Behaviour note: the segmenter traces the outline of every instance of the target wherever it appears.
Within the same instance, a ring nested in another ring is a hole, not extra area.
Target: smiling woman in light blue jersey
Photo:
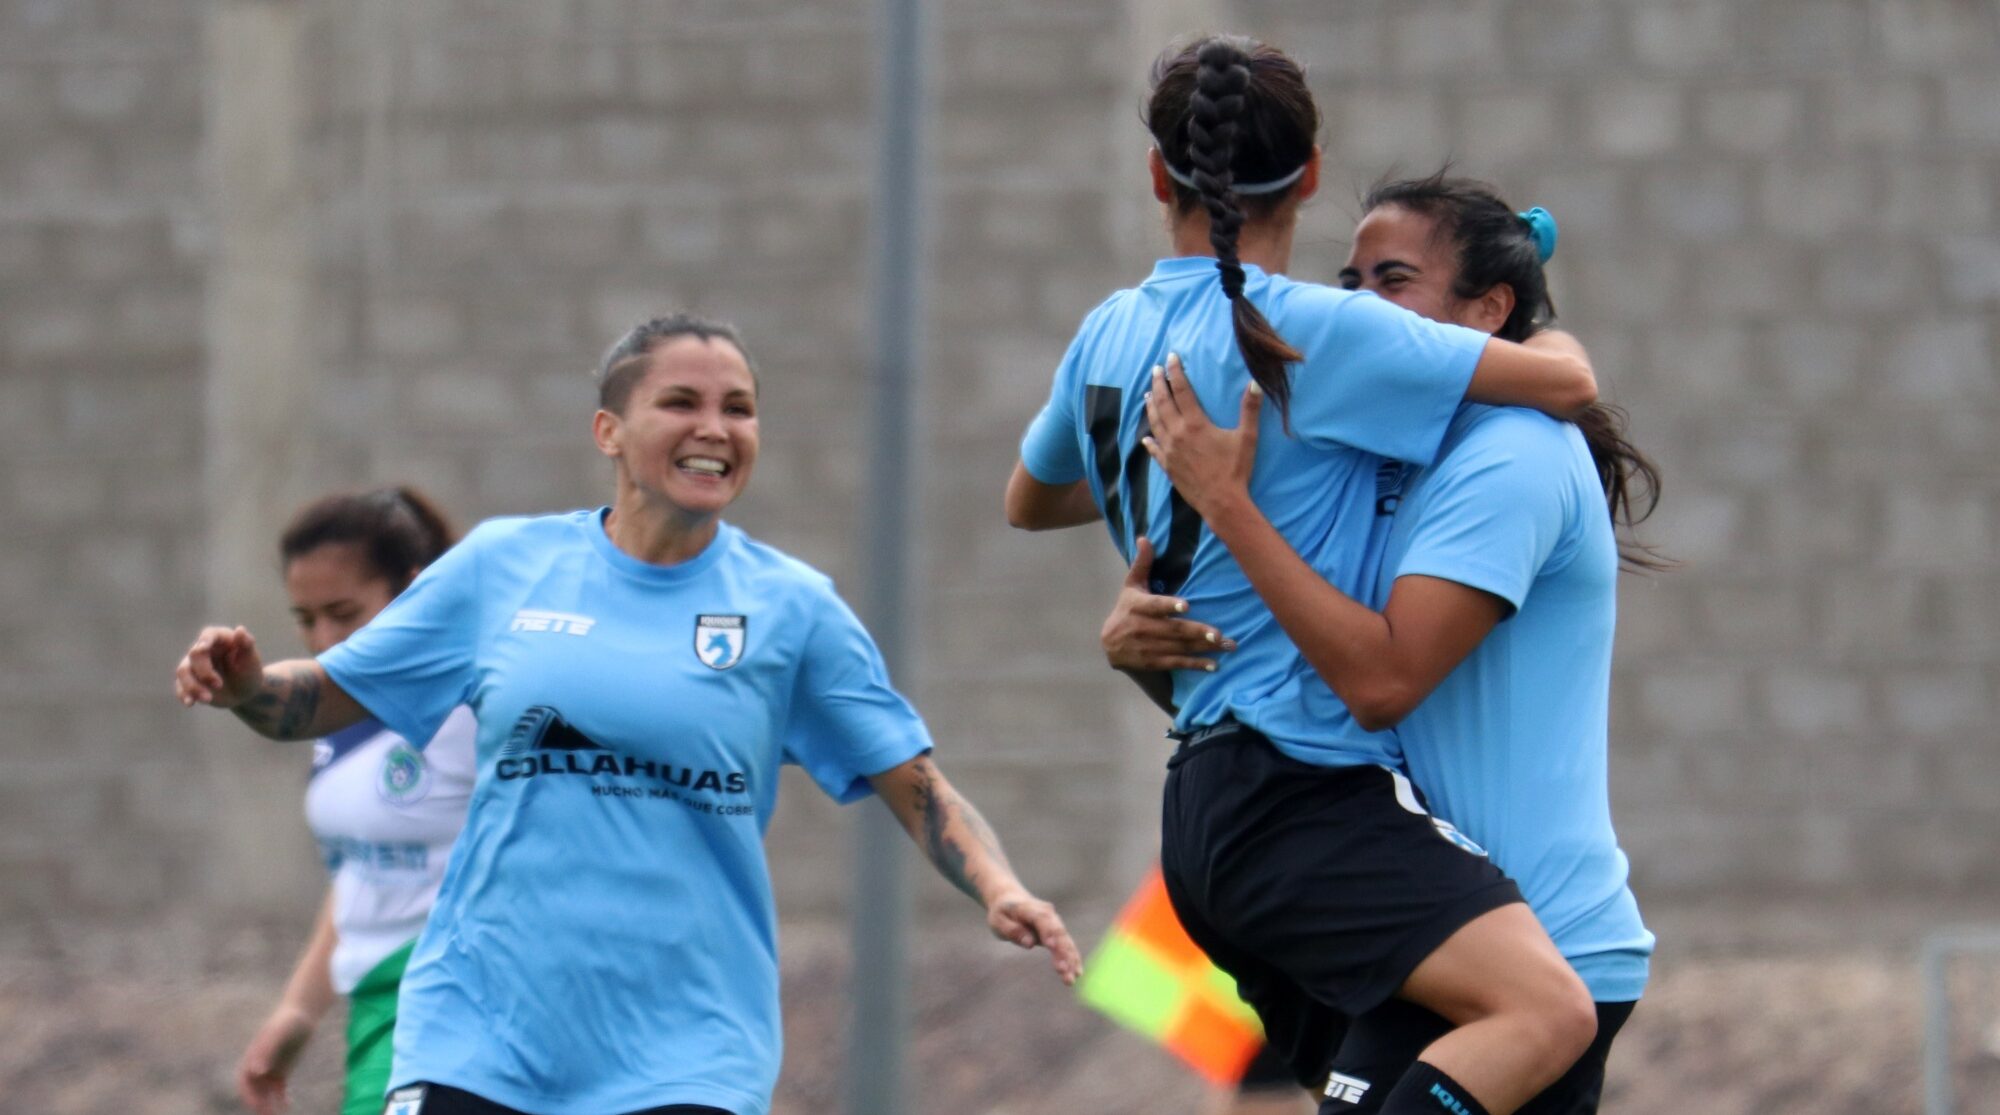
[[[1620,547],[1616,524],[1637,525],[1658,500],[1658,469],[1624,437],[1622,413],[1597,405],[1572,426],[1518,409],[1466,406],[1455,419],[1436,462],[1408,478],[1395,505],[1372,606],[1383,606],[1403,578],[1433,578],[1460,585],[1504,603],[1508,617],[1395,724],[1409,772],[1436,810],[1481,844],[1512,876],[1598,1004],[1598,1037],[1571,1072],[1523,1109],[1530,1115],[1594,1115],[1598,1108],[1609,1047],[1645,989],[1654,942],[1628,883],[1629,867],[1612,825],[1608,789],[1609,695]],[[1372,291],[1418,312],[1518,340],[1553,319],[1544,265],[1555,250],[1555,218],[1540,210],[1518,215],[1490,186],[1440,175],[1379,185],[1368,196],[1342,284]],[[1386,1058],[1410,1055],[1442,1022],[1411,1009],[1359,1021],[1336,1063],[1340,1071],[1367,1076]],[[1664,567],[1646,546],[1627,541],[1623,555],[1637,569]]]
[[[1480,844],[1509,872],[1597,1002],[1598,1034],[1590,1049],[1567,1074],[1520,1109],[1533,1115],[1590,1115],[1597,1110],[1608,1047],[1644,989],[1652,943],[1627,882],[1627,862],[1611,826],[1607,782],[1608,697],[1619,549],[1613,522],[1644,519],[1657,492],[1657,469],[1623,437],[1621,413],[1597,406],[1574,426],[1525,410],[1466,405],[1454,419],[1435,463],[1389,486],[1376,532],[1384,551],[1377,581],[1363,596],[1382,616],[1343,596],[1255,519],[1243,480],[1254,460],[1258,409],[1246,399],[1237,431],[1218,430],[1192,407],[1160,412],[1155,444],[1177,485],[1209,513],[1289,628],[1307,632],[1301,647],[1348,709],[1370,726],[1395,725],[1409,771],[1437,813]],[[1531,336],[1552,317],[1542,265],[1555,246],[1554,219],[1541,210],[1517,215],[1484,184],[1441,176],[1383,184],[1371,192],[1342,282],[1430,316],[1511,338]],[[1409,1004],[1389,1003],[1355,1020],[1334,1063],[1335,1072],[1357,1081],[1392,1077],[1449,1024]],[[1411,603],[1459,616],[1456,654],[1436,652],[1437,633]],[[1127,645],[1112,649],[1114,661],[1132,668],[1156,664]],[[1637,567],[1660,567],[1650,551],[1634,542],[1625,553]],[[1362,1115],[1381,1109],[1366,1095],[1350,1106]],[[1128,633],[1158,621],[1107,624]]]
[[[1079,958],[1054,910],[1021,887],[986,823],[938,772],[926,726],[891,685],[872,641],[824,575],[719,520],[749,479],[757,454],[757,380],[732,329],[675,316],[637,326],[601,362],[594,440],[616,469],[617,493],[609,508],[481,524],[370,625],[317,660],[263,666],[243,629],[207,628],[176,671],[183,702],[225,706],[266,736],[324,734],[371,714],[410,738],[426,738],[460,701],[478,712],[478,783],[434,913],[405,974],[388,1110],[398,1115],[593,1115],[677,1112],[764,1115],[781,1059],[776,930],[763,837],[776,797],[779,764],[794,762],[840,802],[878,792],[945,877],[983,904],[994,933],[1024,947],[1046,945],[1067,981]]]
[[[1609,692],[1619,558],[1640,569],[1665,567],[1646,547],[1617,539],[1618,522],[1634,525],[1649,514],[1658,492],[1658,469],[1623,437],[1621,413],[1600,405],[1572,425],[1519,409],[1466,406],[1455,418],[1435,463],[1410,475],[1400,491],[1371,603],[1386,602],[1400,577],[1444,578],[1504,601],[1510,616],[1396,724],[1411,774],[1437,807],[1505,865],[1600,1002],[1636,1001],[1644,987],[1652,944],[1627,883],[1628,867],[1611,825],[1608,786]],[[1553,317],[1542,267],[1554,250],[1553,217],[1541,211],[1517,216],[1489,185],[1441,176],[1386,183],[1371,191],[1343,282],[1427,314],[1512,338],[1531,335]]]
[[[1161,58],[1148,108],[1151,179],[1176,249],[1139,287],[1116,294],[1086,319],[1057,373],[1048,404],[1028,430],[1006,500],[1011,523],[1036,529],[1103,518],[1127,560],[1151,548],[1150,586],[1187,602],[1189,618],[1226,629],[1239,649],[1171,676],[1181,749],[1169,764],[1161,868],[1187,932],[1230,974],[1302,1081],[1324,1081],[1341,1021],[1398,995],[1432,1007],[1457,1022],[1400,1081],[1378,1082],[1394,1115],[1437,1110],[1440,1095],[1470,1112],[1509,1112],[1556,1078],[1587,1048],[1595,1027],[1588,996],[1508,882],[1485,858],[1450,841],[1400,778],[1396,738],[1357,725],[1309,667],[1235,558],[1147,457],[1148,399],[1166,389],[1152,369],[1177,352],[1195,375],[1173,386],[1212,407],[1231,405],[1254,382],[1290,436],[1261,442],[1251,491],[1280,538],[1345,587],[1364,592],[1376,573],[1369,544],[1381,477],[1395,475],[1389,459],[1428,464],[1464,399],[1577,411],[1594,400],[1594,379],[1574,342],[1549,334],[1529,348],[1416,316],[1378,298],[1284,279],[1299,204],[1318,187],[1317,112],[1297,66],[1273,47],[1213,37]]]

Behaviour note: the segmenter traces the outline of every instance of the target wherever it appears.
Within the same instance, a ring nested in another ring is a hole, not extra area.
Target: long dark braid
[[[1154,91],[1148,106],[1147,123],[1168,166],[1184,168],[1194,188],[1177,183],[1176,192],[1184,206],[1199,202],[1208,213],[1210,237],[1224,294],[1230,299],[1236,342],[1252,377],[1286,419],[1290,393],[1287,365],[1302,360],[1304,355],[1285,341],[1244,293],[1246,274],[1238,254],[1238,238],[1246,217],[1235,183],[1278,180],[1302,167],[1311,155],[1319,116],[1297,64],[1273,48],[1244,39],[1213,37],[1162,57],[1154,72]],[[1289,185],[1253,199],[1258,207],[1274,207],[1293,192]]]

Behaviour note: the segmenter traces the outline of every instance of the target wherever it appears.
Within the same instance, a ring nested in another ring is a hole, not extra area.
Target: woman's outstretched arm
[[[320,737],[363,720],[369,713],[333,681],[315,660],[297,659],[264,666],[253,637],[244,627],[205,627],[176,668],[175,695],[186,708],[199,703],[231,711],[256,733],[275,740],[296,740]]]
[[[1072,984],[1081,972],[1081,955],[1053,905],[1032,895],[1015,875],[994,832],[976,808],[953,788],[927,753],[869,778],[872,786],[937,871],[952,884],[984,906],[993,935],[1024,948],[1048,947],[1057,975]]]

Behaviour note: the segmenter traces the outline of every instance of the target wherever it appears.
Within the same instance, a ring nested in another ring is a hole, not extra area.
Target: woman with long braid
[[[1608,787],[1608,699],[1618,566],[1654,571],[1671,565],[1629,534],[1658,501],[1659,470],[1625,435],[1623,412],[1599,403],[1571,426],[1523,410],[1465,406],[1435,463],[1404,480],[1378,515],[1381,568],[1365,608],[1317,579],[1255,519],[1242,479],[1253,458],[1259,415],[1246,407],[1235,431],[1215,427],[1189,398],[1185,408],[1158,409],[1152,440],[1171,479],[1229,545],[1330,687],[1366,720],[1395,723],[1409,773],[1434,811],[1484,848],[1512,878],[1597,1003],[1598,1035],[1583,1059],[1520,1110],[1527,1115],[1596,1115],[1609,1048],[1645,988],[1653,942],[1627,882],[1628,867],[1611,823]],[[1489,185],[1441,174],[1382,183],[1370,191],[1341,282],[1429,316],[1519,341],[1546,327],[1554,315],[1544,265],[1556,246],[1555,219],[1544,210],[1517,213]],[[1392,1079],[1449,1025],[1423,1008],[1393,1000],[1352,1022],[1334,1071],[1355,1080]],[[1186,633],[1169,620],[1173,599],[1151,595],[1130,576],[1104,632],[1107,657],[1121,670],[1165,669],[1167,656],[1208,652],[1207,629]],[[1438,675],[1401,650],[1408,602],[1420,591],[1439,596],[1489,632],[1465,658]],[[1377,1097],[1365,1094],[1353,1115],[1378,1111]]]
[[[1213,409],[1234,403],[1252,383],[1290,436],[1260,442],[1251,494],[1281,536],[1337,586],[1356,591],[1374,578],[1368,552],[1379,478],[1388,460],[1428,464],[1464,399],[1576,413],[1596,400],[1593,375],[1575,342],[1550,330],[1522,346],[1426,319],[1371,296],[1285,280],[1299,205],[1318,188],[1317,110],[1297,65],[1273,47],[1212,37],[1157,63],[1146,118],[1156,146],[1148,161],[1175,250],[1140,287],[1116,294],[1087,318],[1058,370],[1049,403],[1028,430],[1006,502],[1011,523],[1033,529],[1105,518],[1121,555],[1157,548],[1149,587],[1187,601],[1189,616],[1232,633],[1238,650],[1171,675],[1179,749],[1168,763],[1161,860],[1170,896],[1190,935],[1232,977],[1302,1081],[1324,1081],[1344,1019],[1400,995],[1454,1023],[1398,1082],[1381,1081],[1387,1115],[1442,1112],[1507,1115],[1558,1077],[1588,1048],[1596,1029],[1590,996],[1502,873],[1425,809],[1402,775],[1396,737],[1361,727],[1305,663],[1233,558],[1146,457],[1148,371],[1179,353],[1197,377],[1184,385]],[[1322,1110],[1339,1112],[1354,1090],[1336,1079]]]

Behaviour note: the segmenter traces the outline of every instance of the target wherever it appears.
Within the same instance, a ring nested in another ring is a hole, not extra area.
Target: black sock
[[[1428,1063],[1417,1061],[1400,1079],[1386,1097],[1380,1111],[1382,1115],[1489,1115],[1488,1111],[1460,1085],[1445,1073]]]

